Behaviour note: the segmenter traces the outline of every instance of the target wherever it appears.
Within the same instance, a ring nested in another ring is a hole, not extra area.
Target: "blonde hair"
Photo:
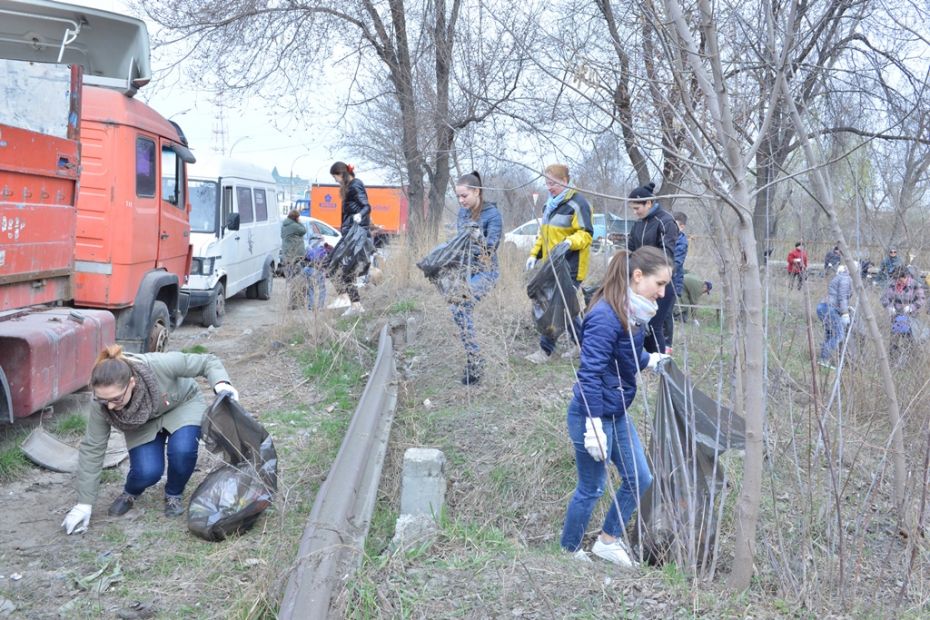
[[[117,344],[106,346],[97,356],[91,375],[90,387],[107,386],[114,386],[123,387],[127,386],[132,375],[129,361],[123,354],[123,347]]]
[[[544,174],[558,179],[567,183],[570,179],[569,170],[567,166],[563,164],[550,164],[544,169]]]

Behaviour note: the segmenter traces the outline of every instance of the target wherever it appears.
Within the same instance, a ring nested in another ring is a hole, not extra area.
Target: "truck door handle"
[[[163,240],[169,238],[170,235],[168,233],[164,232],[162,232],[159,238]]]

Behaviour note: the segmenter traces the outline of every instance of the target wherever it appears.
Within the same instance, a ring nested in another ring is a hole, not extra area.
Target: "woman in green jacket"
[[[202,419],[207,406],[194,377],[205,377],[216,393],[227,391],[238,401],[238,393],[229,382],[229,376],[219,359],[209,354],[186,354],[178,352],[139,354],[123,354],[121,346],[111,345],[101,352],[91,374],[90,386],[93,392],[93,405],[88,417],[86,433],[80,447],[77,487],[78,503],[68,514],[62,524],[68,534],[86,531],[97,494],[106,449],[112,426],[124,432],[129,451],[130,469],[122,493],[109,507],[110,516],[121,516],[133,507],[135,501],[144,490],[158,483],[165,470],[165,458],[167,453],[167,481],[165,487],[165,515],[174,517],[183,514],[182,493],[195,468]]]

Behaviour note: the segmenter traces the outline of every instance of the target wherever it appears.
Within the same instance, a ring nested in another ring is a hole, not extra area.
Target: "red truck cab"
[[[6,99],[0,109],[0,421],[26,416],[86,385],[95,357],[102,347],[119,339],[130,351],[163,348],[172,320],[179,321],[184,309],[180,287],[190,262],[185,162],[193,160],[180,129],[131,96],[150,79],[148,35],[144,23],[134,18],[47,0],[0,0],[0,79]]]

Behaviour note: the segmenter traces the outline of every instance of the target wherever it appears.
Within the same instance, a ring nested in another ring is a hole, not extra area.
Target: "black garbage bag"
[[[226,393],[220,393],[206,413],[202,428],[202,435],[206,448],[211,452],[221,454],[224,463],[209,473],[193,492],[188,509],[188,528],[194,535],[209,541],[219,541],[234,533],[240,533],[250,529],[263,511],[269,507],[277,487],[277,456],[271,437],[261,424],[250,415]]]
[[[475,252],[480,246],[472,241],[469,229],[465,230],[449,241],[438,245],[417,263],[427,279],[432,282],[446,299],[452,301],[464,297],[468,292],[467,280],[476,265]]]
[[[714,548],[714,541],[717,531],[719,510],[726,491],[726,482],[719,456],[728,449],[745,449],[745,427],[743,419],[696,388],[671,359],[659,365],[660,380],[659,395],[648,451],[655,481],[642,497],[639,516],[640,522],[633,535],[634,541],[640,542],[645,560],[655,564],[671,561],[686,569],[697,571],[705,567]]]
[[[563,333],[573,317],[577,316],[581,310],[566,256],[569,250],[560,245],[549,252],[546,259],[536,271],[527,286],[527,294],[533,302],[533,314],[538,332],[554,341]]]
[[[353,275],[358,274],[363,275],[370,265],[374,251],[374,244],[367,230],[357,223],[353,223],[346,234],[339,241],[326,258],[326,264],[327,272],[330,277],[335,277],[341,274]]]

